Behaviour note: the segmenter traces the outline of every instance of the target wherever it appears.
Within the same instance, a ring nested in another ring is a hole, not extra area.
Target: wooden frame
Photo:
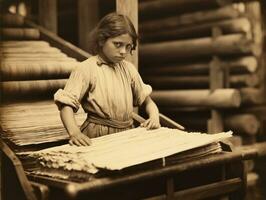
[[[34,189],[33,189],[24,172],[24,170],[20,161],[16,156],[14,152],[0,139],[0,144],[1,156],[1,173],[2,185],[2,189],[1,191],[3,200],[8,199],[18,199],[19,196],[22,199],[34,200],[38,200],[37,199],[34,193]]]

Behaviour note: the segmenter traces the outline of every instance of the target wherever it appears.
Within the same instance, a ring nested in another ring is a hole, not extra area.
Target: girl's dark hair
[[[128,34],[132,37],[133,45],[132,50],[135,50],[137,43],[138,36],[134,27],[134,26],[131,21],[127,16],[120,14],[114,13],[110,13],[101,19],[97,26],[92,30],[89,36],[89,52],[93,55],[94,55],[98,54],[101,50],[103,45],[106,41],[109,38],[116,37],[123,34]]]

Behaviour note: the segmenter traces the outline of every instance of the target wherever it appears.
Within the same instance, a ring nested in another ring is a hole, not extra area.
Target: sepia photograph
[[[0,0],[0,200],[266,200],[266,0]]]

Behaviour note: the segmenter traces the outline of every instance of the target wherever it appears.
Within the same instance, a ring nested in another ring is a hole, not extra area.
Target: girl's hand
[[[147,130],[160,128],[161,126],[159,121],[159,117],[151,117],[139,125],[142,127],[146,127]]]
[[[83,134],[84,133],[79,132],[77,133],[71,134],[69,142],[70,145],[84,146],[88,146],[92,144],[90,138]]]

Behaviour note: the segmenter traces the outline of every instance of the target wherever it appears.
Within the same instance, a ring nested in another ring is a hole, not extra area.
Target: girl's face
[[[116,63],[121,62],[126,57],[129,52],[130,54],[133,45],[132,44],[132,39],[130,35],[128,34],[123,34],[116,37],[108,38],[106,42],[104,44],[102,48],[102,52],[105,60],[109,62]]]

